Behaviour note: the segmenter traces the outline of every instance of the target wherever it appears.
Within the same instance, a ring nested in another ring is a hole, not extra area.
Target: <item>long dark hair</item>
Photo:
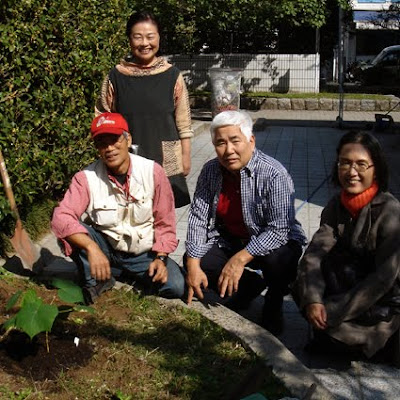
[[[360,144],[367,150],[368,150],[375,168],[375,172],[376,180],[379,186],[380,191],[388,191],[389,172],[387,162],[381,146],[378,140],[372,135],[363,131],[356,131],[352,130],[343,135],[338,144],[336,151],[336,160],[332,172],[332,182],[336,185],[340,186],[337,164],[339,160],[339,155],[341,150],[344,145],[353,143]]]
[[[161,29],[160,25],[155,16],[150,12],[144,10],[133,13],[130,17],[127,22],[126,29],[126,35],[129,39],[130,37],[131,31],[133,26],[138,23],[141,22],[148,21],[152,23],[156,26],[159,33],[160,33]]]

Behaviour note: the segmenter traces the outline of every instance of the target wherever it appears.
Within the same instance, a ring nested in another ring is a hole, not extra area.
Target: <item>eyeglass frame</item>
[[[369,168],[374,167],[374,164],[367,164],[367,162],[361,161],[360,163],[368,165],[365,168],[356,161],[348,162],[350,161],[338,161],[337,164],[338,169],[344,171],[349,171],[353,168],[359,173],[363,173],[367,171]]]
[[[100,137],[98,137],[97,141],[95,137],[94,141],[94,144],[96,148],[98,150],[106,148],[110,145],[114,146],[116,145],[117,147],[122,143],[124,138],[127,140],[128,140],[129,135],[128,133],[124,131],[115,141],[110,141],[109,143],[103,142],[101,141]],[[118,135],[113,135],[116,136]]]

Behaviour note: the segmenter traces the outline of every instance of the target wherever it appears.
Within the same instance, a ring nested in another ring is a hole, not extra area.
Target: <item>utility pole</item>
[[[320,89],[320,71],[321,67],[320,62],[320,29],[316,27],[315,38],[315,55],[316,59],[315,68],[315,93],[318,93]]]
[[[343,127],[343,117],[344,95],[344,90],[343,86],[344,80],[343,52],[344,43],[343,26],[343,10],[339,4],[339,10],[338,33],[338,82],[339,104],[339,114],[336,120],[340,129]]]

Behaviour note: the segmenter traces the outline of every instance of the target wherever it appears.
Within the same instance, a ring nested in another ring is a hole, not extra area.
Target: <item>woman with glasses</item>
[[[368,357],[373,356],[376,352],[384,347],[390,337],[397,346],[395,363],[399,365],[398,335],[394,335],[400,328],[400,281],[399,277],[400,257],[400,202],[388,192],[388,168],[379,142],[370,133],[351,131],[342,137],[337,148],[337,157],[333,171],[333,182],[342,188],[340,193],[332,198],[322,212],[320,228],[315,234],[301,261],[296,291],[300,308],[314,330],[314,339],[308,347],[311,350],[360,350]]]

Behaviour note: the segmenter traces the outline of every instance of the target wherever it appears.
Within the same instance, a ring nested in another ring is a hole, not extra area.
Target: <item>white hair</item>
[[[214,143],[215,137],[215,132],[218,128],[231,125],[238,126],[245,137],[246,137],[249,142],[252,135],[253,135],[252,131],[253,123],[252,119],[248,113],[244,111],[229,111],[224,111],[216,115],[212,121],[210,128],[211,137]]]

